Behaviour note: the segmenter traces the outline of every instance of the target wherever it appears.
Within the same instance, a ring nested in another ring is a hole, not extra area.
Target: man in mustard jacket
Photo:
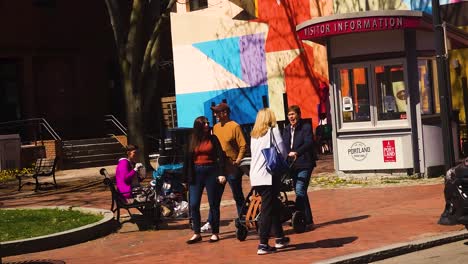
[[[241,210],[244,203],[244,197],[242,189],[242,176],[243,174],[239,167],[239,165],[246,152],[247,144],[240,125],[234,121],[230,119],[230,107],[225,103],[221,103],[216,106],[211,107],[215,115],[218,122],[213,128],[213,133],[217,136],[226,155],[225,174],[228,182],[232,191],[233,197],[236,203],[237,211],[239,218],[242,214]],[[211,230],[210,221],[211,215],[210,213],[207,223],[201,228],[201,232],[207,232]],[[219,196],[220,201],[224,191],[224,187],[223,187]]]

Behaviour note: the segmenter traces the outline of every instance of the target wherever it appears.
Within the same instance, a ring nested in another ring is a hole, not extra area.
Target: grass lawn
[[[99,221],[104,217],[100,215],[88,214],[73,210],[47,209],[30,209],[4,210],[0,209],[0,242],[9,241],[34,237],[60,232],[82,226]]]

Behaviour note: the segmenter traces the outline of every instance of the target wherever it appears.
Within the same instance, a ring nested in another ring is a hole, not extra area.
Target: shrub
[[[15,175],[18,174],[32,173],[34,169],[34,164],[33,167],[29,168],[17,169],[11,169],[1,170],[0,173],[0,183],[1,183],[13,180],[15,179]]]

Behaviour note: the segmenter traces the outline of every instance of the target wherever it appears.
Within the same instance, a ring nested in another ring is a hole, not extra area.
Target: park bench
[[[160,220],[161,214],[161,210],[159,204],[155,201],[155,197],[147,193],[136,193],[134,190],[132,193],[132,198],[139,194],[143,194],[144,200],[131,199],[127,200],[120,191],[118,191],[115,184],[115,180],[111,179],[106,169],[102,168],[99,173],[105,177],[103,182],[109,189],[111,193],[112,204],[110,210],[117,215],[115,220],[120,221],[120,209],[126,209],[131,219],[135,216],[131,213],[130,209],[133,208],[137,209],[147,220],[157,228]]]
[[[58,160],[58,157],[53,158],[55,159],[41,158],[37,159],[34,167],[32,173],[17,174],[16,177],[18,180],[18,191],[20,191],[24,185],[34,184],[33,182],[29,181],[22,183],[23,180],[30,179],[35,179],[35,187],[34,191],[37,191],[40,187],[40,185],[45,185],[52,184],[57,189],[57,185],[55,177],[55,172]],[[53,182],[40,182],[38,180],[46,177],[52,177]]]

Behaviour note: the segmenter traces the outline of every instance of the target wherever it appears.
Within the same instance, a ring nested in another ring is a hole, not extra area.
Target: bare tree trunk
[[[136,0],[131,1],[131,7],[124,5],[125,1],[113,0],[105,0],[111,25],[114,33],[114,39],[119,60],[125,100],[125,108],[127,113],[128,135],[128,143],[138,145],[140,149],[139,154],[139,158],[149,169],[148,144],[145,132],[144,114],[150,110],[149,106],[157,88],[155,82],[150,81],[149,75],[153,74],[157,74],[157,61],[159,60],[160,46],[160,34],[162,30],[164,22],[168,21],[169,13],[177,0],[168,0],[166,9],[162,10],[159,9],[160,1]],[[122,17],[123,11],[127,8],[131,8],[130,17]],[[148,36],[146,30],[149,26],[151,29]]]
[[[129,78],[130,74],[126,73],[128,74],[124,74],[124,92],[125,96],[128,128],[128,143],[139,146],[139,160],[145,164],[145,165],[149,165],[147,155],[146,146],[144,138],[145,132],[142,112],[141,111],[141,93],[135,92],[135,86]]]

